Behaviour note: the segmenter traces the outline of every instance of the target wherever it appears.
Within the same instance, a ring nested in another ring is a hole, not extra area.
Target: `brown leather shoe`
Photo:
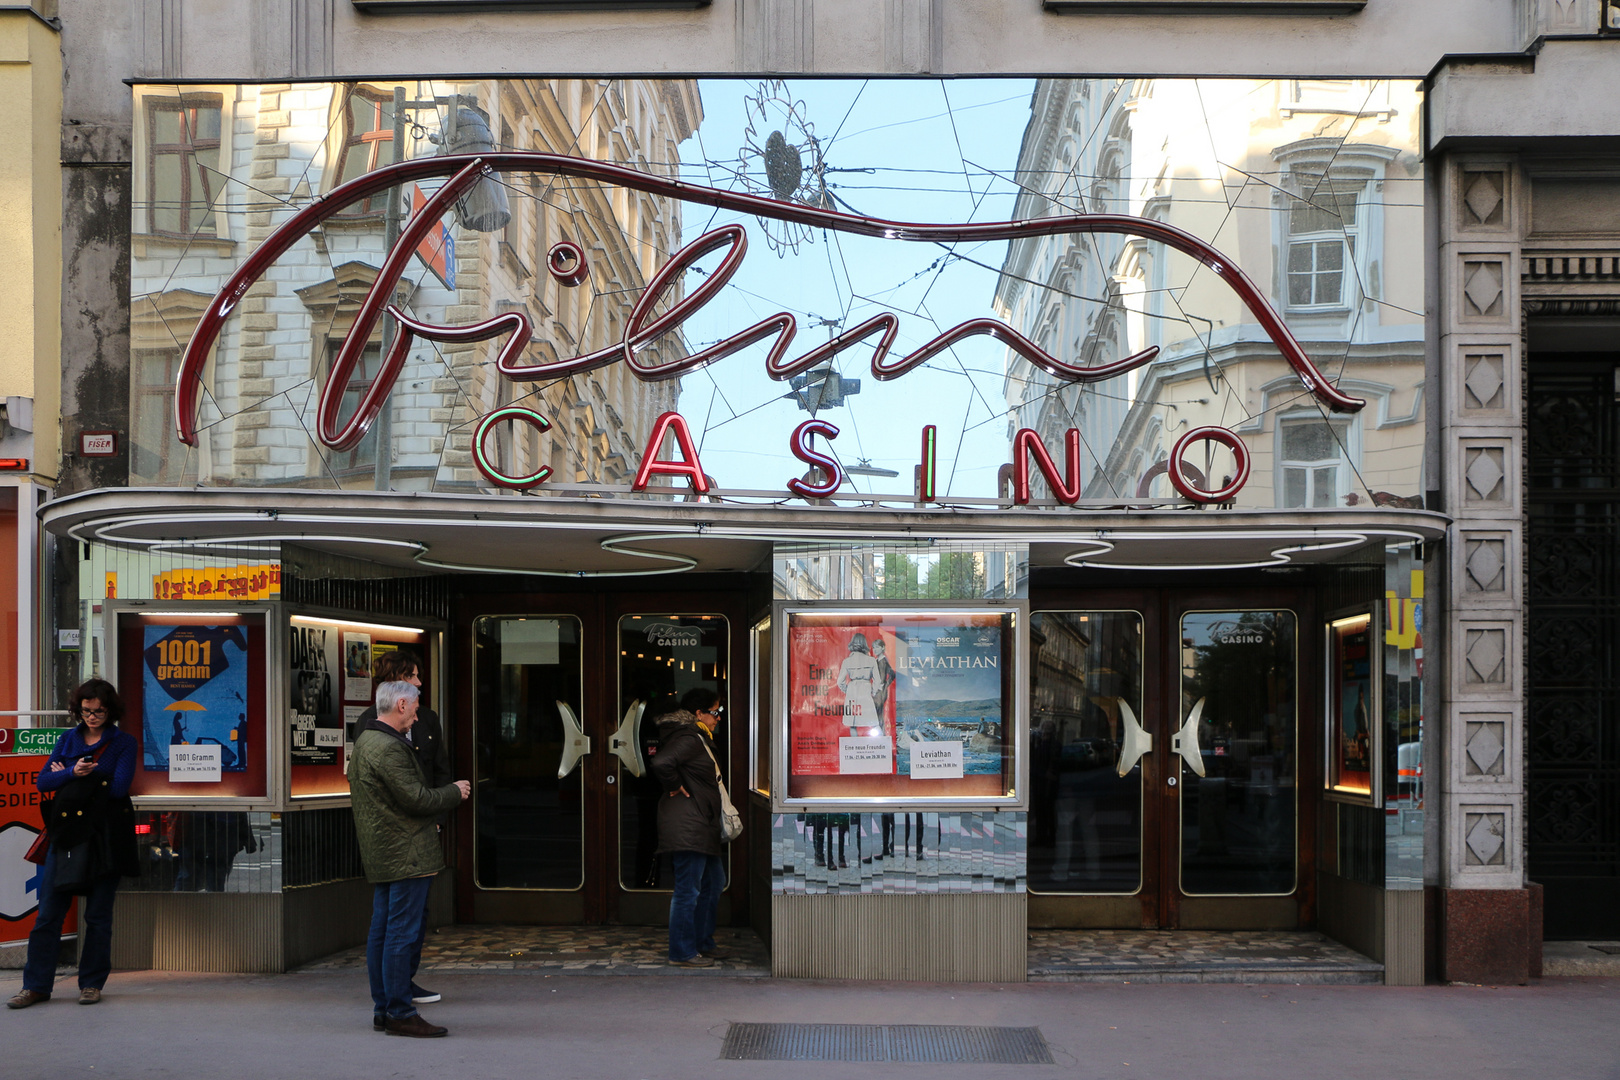
[[[24,989],[7,1001],[7,1007],[11,1009],[21,1009],[50,1000],[50,995]]]
[[[92,1005],[100,1002],[102,998],[102,991],[98,988],[90,987],[86,987],[81,989],[78,1001],[79,1005]]]
[[[683,960],[678,960],[670,961],[672,966],[691,967],[709,967],[714,966],[715,960],[700,954]]]
[[[388,1018],[385,1023],[386,1034],[391,1035],[420,1038],[434,1038],[446,1036],[448,1032],[447,1028],[430,1024],[419,1013],[405,1019]]]

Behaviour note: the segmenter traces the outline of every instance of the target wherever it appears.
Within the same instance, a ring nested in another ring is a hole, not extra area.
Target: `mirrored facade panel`
[[[654,475],[647,495],[629,490],[648,454],[693,465],[728,502],[817,499],[911,505],[918,499],[1046,508],[1209,501],[1246,508],[1418,507],[1423,491],[1423,211],[1419,84],[1385,80],[934,80],[487,79],[137,87],[131,287],[132,483],[447,492],[669,498],[687,479]],[[255,254],[267,254],[216,322],[210,303]],[[196,407],[189,444],[175,434],[176,386]],[[182,377],[185,347],[202,333],[207,362]],[[888,230],[872,220],[946,225],[942,232]],[[453,179],[459,167],[476,153],[492,171]],[[381,170],[395,170],[366,190],[330,195]],[[670,411],[683,416],[691,440],[659,422]]]

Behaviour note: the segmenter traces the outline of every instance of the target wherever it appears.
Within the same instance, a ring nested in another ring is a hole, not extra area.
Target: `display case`
[[[1328,622],[1326,647],[1327,697],[1324,709],[1325,787],[1331,799],[1376,806],[1381,795],[1378,764],[1382,752],[1381,687],[1376,611],[1368,607],[1341,612]]]
[[[294,800],[349,795],[349,787],[345,772],[361,716],[371,706],[373,695],[372,664],[378,655],[394,649],[409,648],[418,656],[422,704],[432,707],[436,685],[429,629],[423,625],[363,622],[337,615],[294,612],[288,619],[286,685],[289,737],[288,748],[289,794]]]
[[[778,602],[772,619],[774,656],[773,805],[783,810],[811,807],[1022,808],[1025,766],[1018,734],[1027,708],[1027,609],[1020,603],[861,606]]]
[[[200,606],[195,610],[122,610],[117,612],[118,686],[126,708],[122,728],[137,740],[140,752],[130,794],[189,802],[225,799],[271,802],[273,750],[267,727],[267,610],[228,610]]]

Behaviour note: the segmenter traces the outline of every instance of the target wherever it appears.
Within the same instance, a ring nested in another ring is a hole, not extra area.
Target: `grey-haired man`
[[[368,879],[374,885],[373,917],[367,944],[367,965],[374,1008],[373,1026],[391,1035],[440,1038],[448,1029],[427,1023],[411,1001],[411,957],[433,877],[445,866],[435,821],[470,795],[470,783],[462,780],[437,788],[428,788],[419,758],[406,737],[417,717],[420,691],[408,681],[382,682],[375,694],[376,718],[363,723],[348,768],[352,806],[362,859]]]

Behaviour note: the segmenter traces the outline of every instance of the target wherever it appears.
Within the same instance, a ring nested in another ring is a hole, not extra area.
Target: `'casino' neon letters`
[[[534,334],[527,314],[512,310],[480,323],[451,327],[422,324],[389,303],[414,251],[458,199],[486,173],[537,172],[609,183],[670,198],[835,231],[908,242],[955,243],[1065,234],[1103,233],[1145,237],[1188,255],[1210,269],[1239,296],[1306,388],[1333,411],[1357,412],[1366,402],[1343,394],[1322,375],[1254,282],[1211,245],[1171,225],[1129,215],[1091,214],[1001,222],[933,225],[888,221],[674,181],[609,163],[552,154],[516,151],[416,159],[386,166],[346,183],[301,208],[246,258],[205,310],[185,351],[176,384],[174,425],[181,443],[196,446],[198,397],[204,367],[226,320],[250,289],[279,257],[323,222],[357,202],[397,185],[440,177],[448,178],[411,220],[385,260],[322,385],[315,437],[330,450],[352,450],[371,428],[400,374],[414,338],[465,344],[509,334],[497,357],[497,369],[508,378],[530,380],[563,377],[622,361],[644,381],[675,378],[774,336],[765,361],[769,376],[785,380],[875,337],[870,369],[877,380],[895,379],[971,336],[988,336],[1059,379],[1084,383],[1107,379],[1153,361],[1159,349],[1152,347],[1110,363],[1088,367],[1069,364],[1049,354],[1000,319],[980,318],[963,321],[904,357],[889,359],[900,321],[894,313],[883,313],[792,360],[784,360],[798,327],[792,314],[779,312],[690,355],[652,365],[640,356],[655,340],[679,327],[730,282],[746,256],[747,238],[741,225],[722,225],[682,248],[657,272],[634,306],[620,340],[593,352],[549,363],[525,364],[521,358]],[[652,473],[686,475],[699,494],[708,491],[684,423],[673,413],[660,418],[638,476],[638,489]],[[1015,498],[1027,503],[1030,457],[1063,503],[1077,501],[1081,482],[1074,431],[1067,436],[1065,477],[1059,478],[1054,461],[1032,431],[1015,436]],[[376,324],[385,313],[399,324],[394,344],[350,417],[341,420],[344,393]],[[491,481],[509,487],[530,487],[547,479],[543,467],[527,477],[497,477],[484,450],[485,438],[500,420],[523,420],[543,430],[550,425],[537,412],[507,406],[482,417],[475,434],[475,462]],[[823,482],[788,486],[803,497],[824,497],[836,490],[837,466],[808,448],[810,435],[835,436],[833,425],[813,420],[794,431],[794,454],[823,471]],[[720,266],[659,316],[653,311],[699,258],[724,249]],[[581,283],[588,271],[583,250],[568,242],[554,250],[548,267],[565,286]],[[666,432],[673,431],[688,462],[659,462],[654,451]],[[1215,501],[1186,481],[1180,469],[1171,468],[1171,480],[1182,493],[1200,501]],[[1205,435],[1247,459],[1235,434]]]

